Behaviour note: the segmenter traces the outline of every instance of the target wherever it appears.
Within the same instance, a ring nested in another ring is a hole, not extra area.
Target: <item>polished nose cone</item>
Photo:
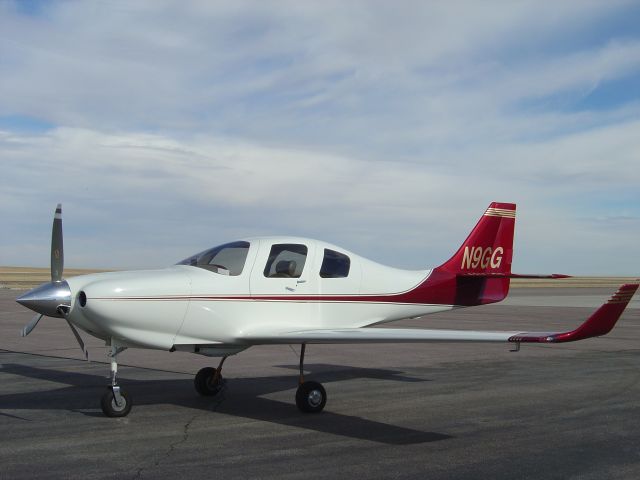
[[[71,304],[71,292],[67,281],[56,281],[43,284],[31,290],[15,300],[22,305],[36,312],[46,316],[64,318],[63,311],[69,309]]]

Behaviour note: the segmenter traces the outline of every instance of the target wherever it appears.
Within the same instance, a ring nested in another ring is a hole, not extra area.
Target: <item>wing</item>
[[[269,333],[257,333],[244,336],[243,340],[258,344],[294,344],[301,343],[332,344],[345,343],[349,344],[362,343],[403,343],[472,341],[479,342],[498,342],[507,341],[519,332],[462,331],[458,330],[397,329],[379,328],[346,328],[344,329],[325,329],[290,331],[285,331]]]
[[[534,343],[564,343],[604,335],[612,329],[638,288],[638,284],[625,284],[620,287],[612,297],[575,330],[564,332],[529,332],[481,331],[410,329],[362,328],[325,329],[267,331],[248,333],[242,337],[243,341],[255,344],[283,344],[306,343],[326,344],[341,343],[393,343],[442,342],[493,342]]]

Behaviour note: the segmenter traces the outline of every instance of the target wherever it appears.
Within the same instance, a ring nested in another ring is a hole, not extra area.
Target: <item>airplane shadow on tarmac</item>
[[[127,370],[135,367],[123,367],[120,371],[121,383],[132,396],[135,409],[145,405],[172,404],[184,407],[229,415],[348,437],[396,445],[425,443],[449,439],[450,435],[433,432],[427,432],[383,423],[358,417],[334,413],[326,410],[319,414],[301,414],[292,403],[265,398],[267,394],[294,389],[296,376],[276,376],[257,378],[228,378],[223,389],[216,397],[201,397],[194,392],[193,379],[149,380],[127,379]],[[0,415],[21,418],[17,415],[2,413],[3,409],[20,410],[36,409],[49,410],[59,409],[78,412],[90,416],[102,417],[102,413],[96,407],[108,381],[104,375],[74,372],[28,366],[14,363],[4,363],[0,372],[51,382],[61,383],[69,386],[41,391],[0,395]],[[335,365],[308,364],[304,368],[318,373],[313,375],[313,379],[325,383],[358,378],[372,378],[408,382],[420,382],[426,380],[407,377],[394,370],[357,368],[337,369]]]

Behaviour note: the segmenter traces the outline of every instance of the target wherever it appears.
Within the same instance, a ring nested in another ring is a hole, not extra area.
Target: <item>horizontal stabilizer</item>
[[[561,274],[548,274],[544,275],[538,274],[524,274],[502,273],[494,273],[488,272],[486,273],[460,273],[456,275],[459,277],[480,277],[489,278],[530,279],[556,279],[571,278],[571,275]]]

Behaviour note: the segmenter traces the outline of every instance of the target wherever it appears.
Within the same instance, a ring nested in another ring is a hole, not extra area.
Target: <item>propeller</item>
[[[69,320],[65,318],[80,347],[83,352],[86,361],[90,360],[89,359],[89,354],[87,349],[86,348],[84,343],[77,330]]]
[[[36,314],[32,319],[27,325],[25,325],[21,331],[21,335],[22,337],[26,337],[36,326],[40,320],[44,315],[40,314]]]
[[[63,280],[64,258],[62,221],[62,207],[59,203],[56,208],[52,227],[51,250],[51,281],[37,287],[16,299],[18,303],[29,308],[37,313],[28,324],[23,327],[20,334],[24,337],[33,331],[43,316],[65,318],[86,358],[88,361],[88,352],[77,330],[67,317],[71,307],[71,291],[67,282]]]
[[[51,251],[51,282],[58,282],[62,281],[62,276],[64,265],[63,235],[62,226],[62,205],[58,204],[56,208],[52,228]]]

